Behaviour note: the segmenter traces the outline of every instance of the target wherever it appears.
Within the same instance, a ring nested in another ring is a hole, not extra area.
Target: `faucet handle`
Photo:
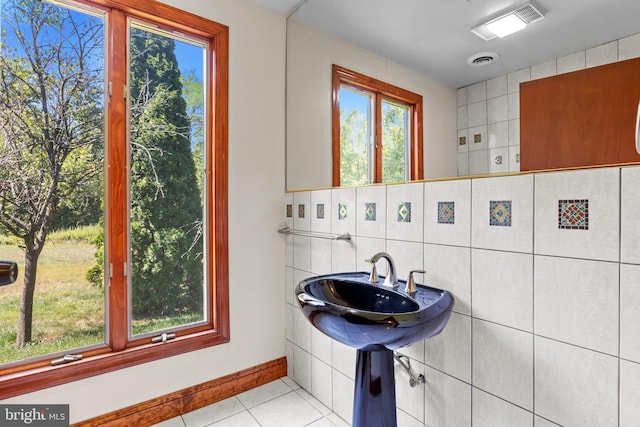
[[[426,273],[426,271],[421,269],[418,269],[414,270],[410,270],[405,289],[405,292],[411,296],[412,296],[417,292],[417,288],[414,279],[413,274],[416,273],[422,273],[422,274]]]
[[[376,264],[376,262],[371,259],[365,259],[365,262],[371,263],[372,265],[371,274],[370,272],[369,282],[372,283],[377,284],[379,281],[379,277],[377,273]]]

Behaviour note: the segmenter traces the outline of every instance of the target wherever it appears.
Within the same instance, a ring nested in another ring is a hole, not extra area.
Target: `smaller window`
[[[389,183],[423,179],[422,96],[347,69],[333,65],[333,186],[350,186],[374,183]]]

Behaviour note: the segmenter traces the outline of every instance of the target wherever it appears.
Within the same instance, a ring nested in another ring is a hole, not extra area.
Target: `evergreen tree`
[[[180,76],[172,39],[133,28],[131,34],[131,148],[131,229],[133,317],[167,316],[179,313],[194,313],[202,310],[203,291],[202,238],[202,206],[189,136],[190,126],[183,97]]]

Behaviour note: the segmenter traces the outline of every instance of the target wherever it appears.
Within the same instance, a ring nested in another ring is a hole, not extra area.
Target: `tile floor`
[[[271,426],[284,427],[348,427],[349,423],[343,420],[295,383],[289,377],[285,377],[227,399],[157,424],[156,427],[267,427]]]

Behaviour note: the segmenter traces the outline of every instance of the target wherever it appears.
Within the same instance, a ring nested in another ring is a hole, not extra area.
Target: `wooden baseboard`
[[[106,426],[149,426],[164,421],[222,400],[285,376],[287,372],[286,358],[284,357],[204,383],[106,414],[74,424],[73,427]]]

